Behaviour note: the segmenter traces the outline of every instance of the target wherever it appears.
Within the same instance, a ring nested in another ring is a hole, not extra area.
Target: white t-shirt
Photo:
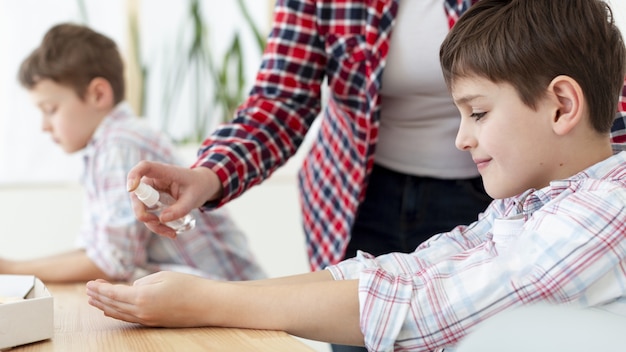
[[[439,47],[449,30],[446,16],[441,0],[400,0],[398,13],[390,44],[390,48],[382,79],[381,102],[381,122],[375,158],[377,163],[393,170],[409,174],[447,179],[478,177],[478,171],[468,152],[457,150],[454,143],[460,120],[460,115],[445,84],[439,62]]]

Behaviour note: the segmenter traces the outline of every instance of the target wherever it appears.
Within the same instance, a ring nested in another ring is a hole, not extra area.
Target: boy
[[[32,274],[48,282],[85,281],[100,278],[111,280],[132,280],[163,269],[190,273],[216,279],[239,280],[261,278],[264,274],[248,248],[245,236],[223,212],[193,212],[197,226],[173,240],[152,233],[134,217],[129,196],[126,190],[126,176],[131,167],[142,160],[174,164],[179,163],[173,147],[165,136],[150,129],[134,116],[124,98],[123,63],[116,45],[111,39],[84,26],[69,24],[61,24],[50,28],[39,46],[23,61],[19,73],[19,81],[29,91],[34,103],[42,112],[42,127],[66,153],[84,152],[85,167],[82,181],[86,194],[84,222],[78,237],[79,249],[45,258],[19,261],[0,260],[0,274]]]
[[[440,56],[444,75],[462,117],[455,146],[470,152],[494,201],[476,222],[436,235],[409,254],[393,253],[376,257],[360,252],[357,257],[317,272],[287,278],[241,283],[214,282],[180,274],[160,273],[138,280],[133,286],[112,285],[100,280],[87,284],[90,303],[114,318],[155,326],[226,326],[284,330],[293,335],[336,343],[362,345],[373,351],[409,350],[414,351],[453,350],[457,342],[485,320],[502,311],[537,302],[599,308],[624,315],[626,308],[626,152],[613,153],[609,135],[625,73],[626,48],[606,4],[598,0],[570,0],[565,3],[548,0],[482,0],[463,15],[442,44]],[[180,170],[142,162],[128,174],[132,189],[143,175],[156,185],[172,184],[187,189],[177,195],[181,202],[201,204],[205,169]],[[154,221],[141,207],[135,207],[137,217]],[[171,311],[186,313],[172,318]]]

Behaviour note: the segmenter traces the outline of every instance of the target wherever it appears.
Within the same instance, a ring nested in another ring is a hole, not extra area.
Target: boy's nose
[[[51,124],[46,120],[48,119],[43,118],[41,123],[41,127],[42,131],[46,132],[50,132],[51,130]]]
[[[462,120],[459,127],[455,141],[455,145],[457,149],[464,151],[473,148],[476,144],[476,140],[470,132],[469,128]]]

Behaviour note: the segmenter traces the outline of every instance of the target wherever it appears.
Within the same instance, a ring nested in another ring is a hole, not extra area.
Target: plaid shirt
[[[233,121],[219,128],[204,142],[194,167],[201,166],[209,167],[216,172],[224,188],[224,196],[218,203],[209,203],[204,207],[211,208],[228,202],[252,186],[262,181],[294,154],[321,108],[321,84],[327,79],[330,93],[319,132],[299,174],[300,198],[311,269],[315,270],[340,261],[347,245],[358,205],[364,197],[368,178],[372,166],[379,125],[381,79],[398,5],[398,0],[278,0],[274,11],[275,19],[256,81],[247,99],[239,108]],[[445,0],[442,9],[447,15],[449,24],[453,25],[460,15],[475,1],[463,0]]]
[[[494,201],[475,223],[436,236],[421,245],[412,254],[394,253],[376,257],[360,252],[357,257],[328,268],[336,279],[359,279],[360,325],[369,351],[430,351],[444,347],[446,352],[453,351],[456,343],[482,321],[504,310],[535,303],[566,304],[578,307],[596,307],[624,316],[626,312],[626,159],[626,152],[621,152],[567,179],[554,181],[547,188],[530,190],[516,197]]]
[[[611,135],[614,143],[626,143],[626,77],[623,85],[622,92],[619,98],[618,109],[618,114],[613,126]]]
[[[84,219],[77,241],[79,247],[84,248],[89,258],[103,271],[113,278],[130,281],[157,271],[166,270],[190,273],[215,279],[240,280],[257,279],[265,276],[248,247],[245,235],[238,229],[225,211],[220,209],[216,212],[202,213],[198,210],[193,211],[196,221],[196,227],[179,236],[174,240],[154,234],[141,222],[135,218],[126,186],[126,176],[129,170],[141,160],[149,160],[173,164],[181,164],[175,154],[175,150],[166,137],[145,125],[143,120],[134,117],[129,106],[124,103],[119,105],[100,124],[84,152],[85,167],[82,182],[85,190]]]

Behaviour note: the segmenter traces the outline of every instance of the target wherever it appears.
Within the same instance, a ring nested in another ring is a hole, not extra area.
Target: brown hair
[[[88,85],[94,78],[99,77],[106,79],[111,85],[113,92],[115,105],[123,100],[125,95],[123,64],[120,54],[114,41],[107,37],[85,26],[66,23],[57,25],[48,30],[41,43],[21,64],[18,75],[19,82],[27,89],[32,89],[41,79],[50,79],[59,84],[68,86],[74,89],[79,97],[83,99]]]
[[[440,60],[446,83],[451,88],[456,78],[474,75],[482,76],[496,83],[507,82],[514,86],[525,104],[534,108],[552,79],[560,75],[567,75],[579,83],[587,100],[591,114],[590,118],[593,128],[600,133],[609,132],[615,116],[618,99],[626,73],[626,50],[623,37],[615,24],[611,9],[601,0],[481,0],[464,14],[449,33],[440,48]]]

